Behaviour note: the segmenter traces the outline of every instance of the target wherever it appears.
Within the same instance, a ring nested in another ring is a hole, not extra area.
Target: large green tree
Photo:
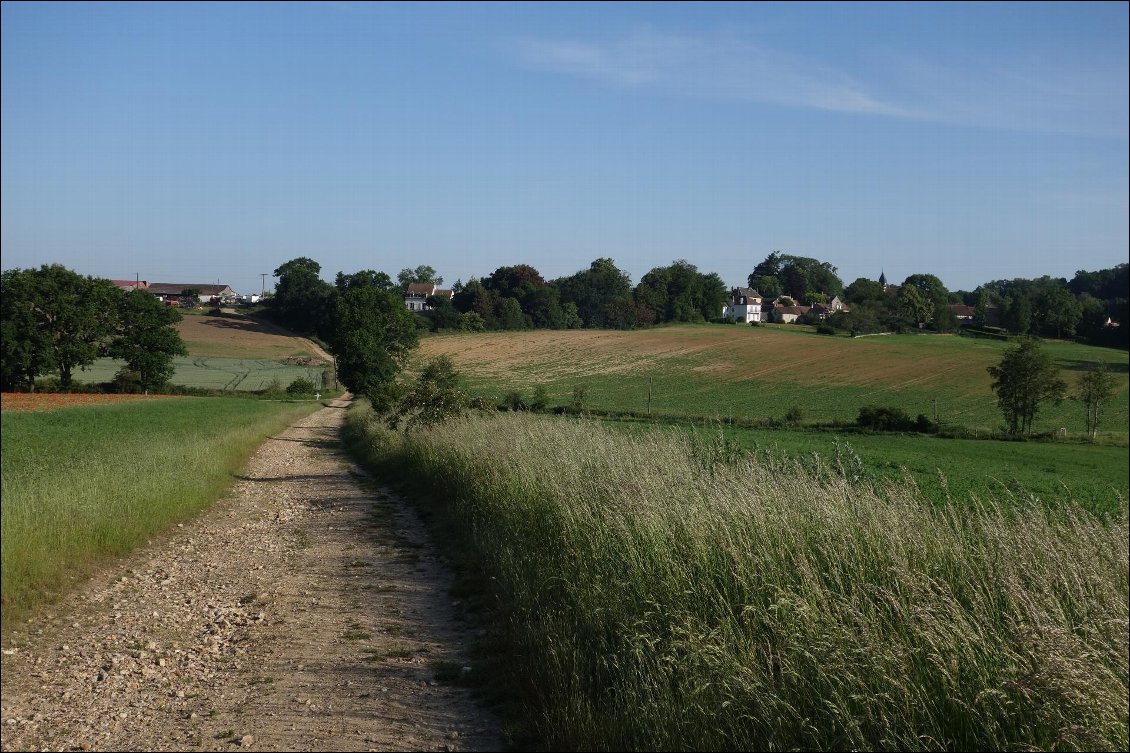
[[[387,412],[395,398],[395,380],[418,341],[415,319],[405,306],[401,295],[370,286],[360,286],[339,293],[334,297],[326,329],[326,337],[335,356],[338,380],[355,394],[367,396],[379,412]]]
[[[811,298],[811,294],[822,293],[827,297],[838,296],[843,293],[843,283],[836,273],[836,267],[827,262],[822,262],[814,258],[789,255],[774,251],[767,256],[765,260],[757,265],[748,277],[748,284],[761,292],[763,296],[772,297],[778,288],[796,301],[808,302]]]
[[[620,301],[611,311],[620,312],[624,307],[624,301],[630,302],[630,279],[628,274],[620,270],[611,258],[600,258],[592,262],[587,270],[583,270],[554,282],[559,291],[562,304],[574,303],[579,314],[586,327],[605,327],[610,303]]]
[[[43,290],[37,270],[29,269],[4,270],[0,284],[0,375],[3,391],[33,390],[36,378],[56,369],[55,355],[50,334],[43,324],[41,313],[48,306],[43,297]]]
[[[282,264],[272,273],[279,279],[273,296],[268,305],[268,309],[275,320],[287,328],[303,334],[320,333],[328,313],[333,287],[320,278],[321,267],[317,262],[306,257],[300,257]]]
[[[899,288],[897,296],[898,313],[906,320],[921,328],[934,317],[935,302],[923,294],[915,285],[905,284]]]
[[[4,379],[31,388],[36,377],[50,370],[58,370],[60,384],[66,388],[72,384],[74,371],[92,363],[116,325],[121,292],[107,280],[83,276],[55,263],[32,270],[13,270],[5,273],[4,308],[4,340],[4,361]]]
[[[720,317],[727,293],[726,285],[716,273],[703,274],[693,264],[681,258],[673,262],[670,266],[654,268],[642,277],[633,294],[637,307],[647,307],[661,321],[693,322],[714,319]]]
[[[431,283],[437,286],[442,285],[443,279],[434,268],[428,265],[419,265],[414,268],[404,268],[398,273],[397,278],[403,292],[406,292],[409,284],[414,283]]]
[[[1009,433],[1015,435],[1030,434],[1034,420],[1042,403],[1050,401],[1058,404],[1066,396],[1067,384],[1061,378],[1050,356],[1043,352],[1035,340],[1027,339],[1005,352],[999,365],[988,367],[987,371],[993,377],[992,388],[997,395],[997,403],[1005,418]]]
[[[127,368],[138,375],[138,383],[141,388],[147,390],[159,387],[167,383],[174,373],[173,357],[187,355],[187,349],[174,325],[182,319],[182,315],[175,309],[167,306],[155,297],[142,290],[133,290],[122,295],[115,335],[106,348],[106,355],[125,361]]]

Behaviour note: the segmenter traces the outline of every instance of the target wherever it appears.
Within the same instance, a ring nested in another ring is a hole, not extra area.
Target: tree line
[[[822,319],[815,311],[802,316],[799,321],[853,334],[912,331],[955,332],[962,325],[950,305],[965,304],[973,310],[972,326],[1012,334],[1077,339],[1091,343],[1127,347],[1127,327],[1106,327],[1107,320],[1127,323],[1128,264],[1094,272],[1078,271],[1073,279],[1045,277],[987,282],[971,291],[951,291],[932,273],[913,273],[896,286],[862,277],[845,286],[832,263],[774,251],[754,267],[746,280],[766,301],[811,306],[839,298],[850,309]],[[429,309],[415,314],[420,330],[499,330],[597,328],[634,329],[663,323],[719,321],[730,290],[718,274],[703,272],[685,259],[648,271],[634,287],[629,276],[609,258],[600,258],[572,275],[548,280],[531,264],[503,265],[487,276],[453,284],[453,297],[437,296],[428,300]],[[321,280],[319,264],[305,257],[285,263],[274,271],[279,280],[269,311],[280,324],[311,335],[323,330],[334,291],[364,284],[402,294],[413,281],[441,285],[443,280],[430,265],[402,269],[395,281],[387,273],[371,270],[339,275],[334,285]]]

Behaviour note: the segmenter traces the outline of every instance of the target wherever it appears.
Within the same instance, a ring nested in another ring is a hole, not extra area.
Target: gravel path
[[[337,440],[346,402],[338,401],[266,442],[250,460],[229,496],[196,520],[173,529],[130,558],[102,573],[48,612],[4,636],[1,729],[3,750],[227,750],[239,747],[264,750],[489,750],[501,747],[497,721],[473,704],[466,689],[445,679],[466,671],[463,626],[455,619],[448,591],[450,577],[436,560],[419,519],[396,496],[374,484],[345,457]]]

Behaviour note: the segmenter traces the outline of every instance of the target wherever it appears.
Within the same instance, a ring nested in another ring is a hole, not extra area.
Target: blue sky
[[[432,264],[449,283],[517,262],[535,265],[547,279],[571,273],[609,256],[636,281],[649,269],[682,257],[736,285],[772,250],[830,261],[844,280],[934,272],[953,290],[995,279],[1072,274],[1128,261],[1129,209],[1127,3],[891,4],[361,4],[4,4],[2,9],[0,228],[4,269],[59,262],[85,274],[166,282],[226,282],[241,292],[259,291],[263,274],[300,255],[316,259],[328,280],[337,272]]]

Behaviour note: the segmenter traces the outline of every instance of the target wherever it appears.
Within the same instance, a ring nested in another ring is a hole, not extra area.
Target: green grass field
[[[653,415],[746,418],[750,419],[781,418],[791,407],[800,407],[810,422],[854,421],[861,406],[874,405],[901,407],[910,415],[934,415],[935,400],[940,421],[986,432],[1004,426],[985,368],[998,364],[1007,343],[950,336],[906,335],[859,338],[827,337],[793,325],[753,327],[701,325],[664,327],[632,332],[596,330],[544,331],[443,335],[424,339],[417,357],[418,363],[438,354],[452,355],[471,392],[497,398],[514,388],[530,393],[536,384],[546,385],[552,403],[567,404],[575,384],[588,386],[588,407],[604,410],[647,411],[650,384]],[[1118,394],[1106,411],[1102,430],[1126,435],[1129,417],[1127,352],[1067,343],[1050,342],[1043,344],[1072,384],[1091,363],[1106,362],[1118,377]],[[1036,431],[1051,431],[1062,427],[1075,434],[1084,431],[1082,406],[1071,401],[1043,408],[1036,420]]]
[[[232,475],[264,438],[321,406],[313,401],[298,404],[228,398],[182,398],[31,413],[1,414],[0,453],[4,459],[0,471],[0,618],[5,626],[87,575],[104,557],[123,554],[170,523],[190,517],[219,497],[232,481]]]
[[[1108,512],[1130,497],[1130,469],[1125,446],[1098,446],[1077,442],[1025,442],[954,439],[912,434],[872,434],[781,428],[771,429],[713,426],[683,422],[671,426],[703,438],[723,439],[746,451],[774,453],[800,459],[819,457],[823,462],[841,463],[862,477],[874,480],[901,481],[908,473],[925,496],[940,504],[948,500],[964,505],[975,500],[1013,496],[1024,498],[1036,497],[1049,505],[1070,499],[1094,511]],[[608,420],[609,427],[634,432],[646,432],[651,426],[645,422]]]
[[[297,366],[273,360],[190,356],[174,358],[176,370],[171,382],[176,385],[228,391],[254,391],[266,389],[274,383],[284,388],[297,378],[304,378],[313,382],[321,390],[324,367],[311,367]],[[76,371],[74,380],[86,383],[110,382],[123,363],[109,359],[99,359],[84,371]]]

